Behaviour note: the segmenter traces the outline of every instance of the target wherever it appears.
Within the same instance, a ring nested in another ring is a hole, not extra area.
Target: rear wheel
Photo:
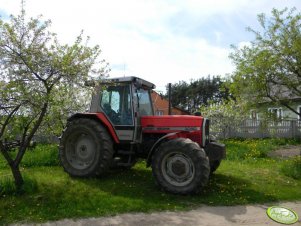
[[[152,162],[152,166],[153,174],[158,185],[162,187],[166,191],[177,194],[186,194],[199,192],[203,186],[207,184],[210,172],[209,161],[203,149],[200,148],[198,144],[188,139],[178,138],[162,144],[159,148],[154,154]]]
[[[99,123],[93,120],[84,118],[79,118],[81,119],[76,119],[68,123],[66,128],[63,134],[60,142],[59,155],[61,163],[65,171],[69,173],[70,175],[75,176],[83,177],[99,175],[103,174],[109,167],[111,163],[113,155],[113,145],[112,141],[105,128]]]

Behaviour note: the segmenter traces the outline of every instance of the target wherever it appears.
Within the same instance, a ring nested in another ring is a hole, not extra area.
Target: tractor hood
[[[204,118],[199,116],[181,115],[165,115],[163,116],[142,116],[141,119],[141,125],[143,129],[144,132],[149,131],[156,132],[154,131],[161,132],[162,132],[162,130],[171,132],[172,131],[194,131],[201,130],[201,129],[203,125]]]

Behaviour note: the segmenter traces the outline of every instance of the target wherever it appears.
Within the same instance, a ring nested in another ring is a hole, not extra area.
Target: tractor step
[[[120,166],[125,167],[129,167],[133,165],[132,163],[128,163],[118,162],[117,165]]]
[[[119,149],[118,154],[125,155],[132,155],[136,153],[132,151],[120,151]]]

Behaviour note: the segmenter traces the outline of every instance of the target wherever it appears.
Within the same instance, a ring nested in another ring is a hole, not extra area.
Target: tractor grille
[[[203,125],[202,136],[202,146],[204,146],[204,147],[210,142],[209,137],[209,130],[210,120],[205,118],[204,119]]]

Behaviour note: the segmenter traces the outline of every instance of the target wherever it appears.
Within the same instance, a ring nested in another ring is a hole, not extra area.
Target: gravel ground
[[[268,154],[269,157],[273,157],[288,158],[301,155],[301,146],[287,146],[280,149],[278,149],[269,153]]]
[[[204,206],[197,209],[185,212],[161,212],[148,214],[142,213],[123,214],[111,217],[106,217],[82,219],[66,219],[58,221],[41,224],[26,224],[28,225],[61,226],[111,226],[115,226],[119,225],[126,226],[138,225],[147,226],[201,226],[205,225],[208,226],[251,226],[258,225],[281,226],[281,224],[275,222],[267,216],[266,211],[268,207],[277,205],[289,208],[295,211],[300,218],[301,214],[301,202],[285,202],[283,203],[277,203],[261,205],[233,206],[226,206],[214,207]],[[293,226],[301,226],[301,221],[300,220]],[[19,223],[14,225],[20,225]]]

